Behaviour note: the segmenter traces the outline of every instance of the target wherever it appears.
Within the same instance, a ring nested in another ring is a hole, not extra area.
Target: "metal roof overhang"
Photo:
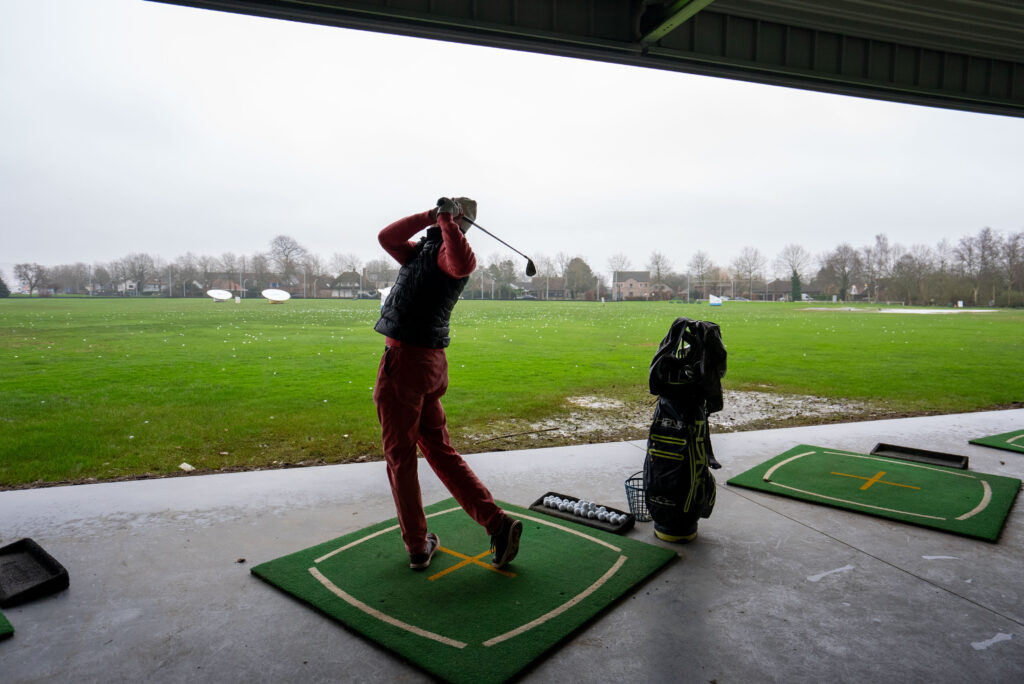
[[[1024,116],[1024,0],[329,0],[310,2],[286,0],[157,0],[181,5],[289,20],[609,62],[906,103],[1018,117]]]

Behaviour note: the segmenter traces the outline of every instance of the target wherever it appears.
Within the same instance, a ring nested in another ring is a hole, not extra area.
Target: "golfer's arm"
[[[396,221],[379,232],[378,239],[379,243],[384,250],[399,263],[404,265],[415,246],[415,242],[409,241],[412,236],[432,224],[430,210],[412,215]]]
[[[458,279],[469,276],[477,266],[475,256],[465,236],[455,221],[451,220],[449,214],[438,214],[438,224],[442,231],[443,242],[438,253],[438,266],[450,277]]]

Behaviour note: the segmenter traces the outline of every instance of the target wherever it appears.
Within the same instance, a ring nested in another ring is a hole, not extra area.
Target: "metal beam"
[[[659,41],[684,23],[698,12],[710,4],[715,0],[676,0],[666,4],[662,2],[655,5],[645,4],[645,10],[640,19],[640,44],[645,48]],[[646,27],[654,24],[650,29]]]

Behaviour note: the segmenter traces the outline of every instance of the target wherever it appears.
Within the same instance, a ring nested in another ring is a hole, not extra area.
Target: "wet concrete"
[[[1017,682],[1024,668],[1024,516],[1018,500],[996,544],[723,485],[726,479],[801,442],[865,452],[881,441],[969,455],[972,470],[1024,478],[1024,456],[966,443],[970,438],[1024,427],[1024,409],[713,435],[720,462],[718,505],[694,544],[678,548],[678,559],[525,671],[523,681],[790,682],[850,681]],[[382,462],[344,465],[0,492],[0,544],[31,536],[68,568],[72,586],[61,594],[4,610],[17,634],[0,644],[0,682],[358,681],[430,681],[420,670],[249,575],[250,566],[394,516]],[[467,459],[498,498],[523,506],[550,489],[625,508],[624,479],[642,467],[644,443],[638,441],[472,455]],[[425,502],[447,498],[446,491],[424,465],[421,473]],[[629,535],[658,545],[649,524],[639,524]]]

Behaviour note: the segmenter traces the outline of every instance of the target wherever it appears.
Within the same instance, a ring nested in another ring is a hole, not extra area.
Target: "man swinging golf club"
[[[435,208],[396,221],[379,232],[379,243],[402,266],[374,329],[387,337],[373,393],[382,432],[383,449],[403,540],[410,557],[410,567],[418,570],[428,567],[440,544],[437,534],[428,532],[417,472],[417,445],[435,473],[470,517],[485,528],[491,539],[494,566],[503,568],[516,556],[523,523],[508,516],[450,443],[445,414],[440,400],[448,386],[447,360],[444,349],[449,345],[449,316],[476,265],[476,258],[464,234],[476,216],[476,202],[467,198],[441,198]],[[409,239],[426,227],[426,235],[415,243]]]

